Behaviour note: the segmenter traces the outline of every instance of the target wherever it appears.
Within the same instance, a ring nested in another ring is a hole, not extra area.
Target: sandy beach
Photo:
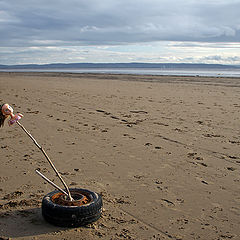
[[[172,239],[179,240],[198,239],[207,240],[240,239],[240,131],[239,127],[240,111],[240,78],[185,77],[95,74],[43,73],[0,73],[0,103],[8,103],[13,106],[15,111],[24,115],[21,122],[44,148],[70,187],[86,188],[102,194],[104,209],[102,216],[97,222],[86,227],[74,228],[61,228],[49,224],[41,217],[41,201],[43,196],[55,189],[34,172],[37,168],[57,184],[61,185],[41,153],[17,124],[9,127],[7,123],[0,130],[1,167],[0,172],[0,239],[161,239],[165,240]]]

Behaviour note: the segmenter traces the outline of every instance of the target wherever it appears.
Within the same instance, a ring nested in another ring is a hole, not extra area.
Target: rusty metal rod
[[[40,150],[43,154],[49,163],[51,167],[52,167],[56,174],[57,175],[64,186],[68,194],[67,195],[69,196],[70,200],[71,201],[75,200],[71,197],[71,195],[70,191],[67,185],[56,168],[53,163],[48,156],[43,148],[38,144],[36,140],[26,129],[18,120],[16,123],[20,126],[23,130],[31,139],[34,143]]]

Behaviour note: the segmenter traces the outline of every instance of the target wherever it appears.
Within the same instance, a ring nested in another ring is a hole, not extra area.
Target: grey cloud
[[[236,42],[202,42],[191,42],[187,41],[185,42],[176,42],[169,44],[173,47],[178,48],[208,48],[215,49],[213,48],[223,49],[227,48],[228,49],[232,49],[230,48],[236,49],[240,48],[240,44]]]
[[[215,55],[213,56],[207,56],[200,59],[200,61],[204,62],[207,61],[216,61],[220,62],[218,61],[223,61],[231,63],[238,62],[240,61],[240,57],[237,56],[225,57],[219,55]]]
[[[36,1],[24,0],[4,0],[0,2],[0,46],[6,46],[71,45],[87,45],[122,44],[142,42],[163,41],[206,41],[219,42],[226,41],[239,42],[240,36],[240,20],[239,16],[240,2],[232,0],[207,1],[183,0],[176,1],[170,0],[124,0],[120,1],[104,0],[83,0],[53,0],[49,1],[43,0]]]

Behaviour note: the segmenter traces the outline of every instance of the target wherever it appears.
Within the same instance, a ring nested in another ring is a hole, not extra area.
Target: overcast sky
[[[73,62],[173,62],[202,63],[240,64],[240,0],[40,0],[36,1],[28,0],[0,0],[0,64],[51,63],[62,62],[66,63]]]

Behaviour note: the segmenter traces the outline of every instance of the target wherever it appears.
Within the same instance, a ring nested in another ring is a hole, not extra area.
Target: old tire
[[[76,227],[86,225],[91,223],[99,219],[101,215],[102,209],[102,199],[100,195],[94,192],[84,189],[74,188],[76,189],[70,189],[71,194],[78,193],[82,195],[89,200],[87,203],[82,202],[80,206],[68,206],[56,203],[54,199],[58,195],[62,194],[57,190],[56,190],[45,195],[42,201],[42,214],[45,220],[50,223],[57,226],[66,227]]]

